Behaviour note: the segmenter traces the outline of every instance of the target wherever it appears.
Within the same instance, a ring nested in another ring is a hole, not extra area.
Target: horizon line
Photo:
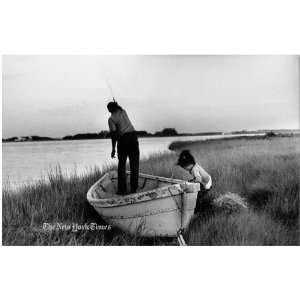
[[[272,131],[285,131],[283,130],[290,131],[300,131],[300,129],[298,128],[284,128],[276,129],[272,128],[270,129],[240,129],[225,131],[220,130],[210,131],[206,131],[191,133],[193,132],[177,132],[177,134],[180,135],[193,135],[209,133],[219,133],[217,132],[224,133],[241,132],[245,132]],[[8,137],[3,137],[2,135],[2,139],[9,139],[15,137],[21,137],[19,138],[26,137],[30,137],[34,136],[41,137],[45,137],[59,140],[62,139],[67,136],[73,136],[79,134],[98,134],[104,131],[105,132],[109,132],[109,130],[100,130],[102,131],[94,132],[82,132],[70,134],[67,134],[60,137],[55,136],[43,135],[39,135],[35,134],[31,135],[16,135]],[[134,130],[138,132],[143,131],[147,132],[147,134],[154,134],[158,132],[160,132],[165,129],[170,129],[168,128],[174,129],[177,131],[176,128],[169,127],[165,127],[167,128],[164,128],[160,131],[155,131],[154,133],[146,130]]]

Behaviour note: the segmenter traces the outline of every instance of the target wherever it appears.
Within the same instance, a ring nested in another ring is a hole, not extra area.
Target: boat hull
[[[87,197],[89,202],[107,223],[119,228],[131,234],[136,235],[149,237],[160,236],[176,236],[180,229],[185,229],[189,224],[190,220],[193,215],[197,197],[197,193],[201,187],[196,183],[188,183],[184,181],[171,179],[144,174],[140,174],[140,178],[150,181],[157,181],[161,187],[146,191],[121,197],[116,195],[108,198],[100,198],[92,192],[100,185],[109,186],[109,180],[115,179],[115,173],[105,174],[89,191]],[[99,195],[105,197],[105,193]]]

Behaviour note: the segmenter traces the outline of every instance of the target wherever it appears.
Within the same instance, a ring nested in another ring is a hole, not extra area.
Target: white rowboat
[[[137,193],[122,196],[117,194],[117,185],[118,179],[116,170],[107,173],[96,182],[89,190],[87,194],[87,198],[89,202],[107,223],[117,227],[129,233],[137,235],[149,237],[158,236],[176,236],[180,230],[184,230],[189,224],[195,208],[197,197],[197,193],[200,189],[200,183],[192,183],[181,180],[150,175],[139,173],[139,188]],[[129,182],[130,172],[127,172],[127,181]]]

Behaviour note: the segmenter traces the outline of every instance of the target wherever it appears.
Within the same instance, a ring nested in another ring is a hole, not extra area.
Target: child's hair
[[[182,167],[185,167],[192,164],[193,165],[195,165],[195,160],[193,156],[192,155],[189,150],[183,150],[180,154],[178,159],[177,164],[178,165]]]
[[[121,110],[121,111],[123,110],[121,106],[120,107],[118,103],[114,101],[115,102],[109,102],[107,106],[108,111],[112,113],[116,111],[117,110]]]

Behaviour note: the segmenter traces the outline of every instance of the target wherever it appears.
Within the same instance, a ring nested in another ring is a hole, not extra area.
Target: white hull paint
[[[96,210],[106,222],[123,230],[131,234],[136,235],[149,237],[158,236],[176,236],[179,230],[187,228],[192,217],[196,203],[197,193],[200,189],[199,183],[190,183],[185,181],[144,174],[139,174],[139,186],[144,188],[137,193],[124,196],[120,196],[115,193],[117,181],[117,173],[113,171],[106,174],[90,188],[87,194],[87,198],[89,202]]]

